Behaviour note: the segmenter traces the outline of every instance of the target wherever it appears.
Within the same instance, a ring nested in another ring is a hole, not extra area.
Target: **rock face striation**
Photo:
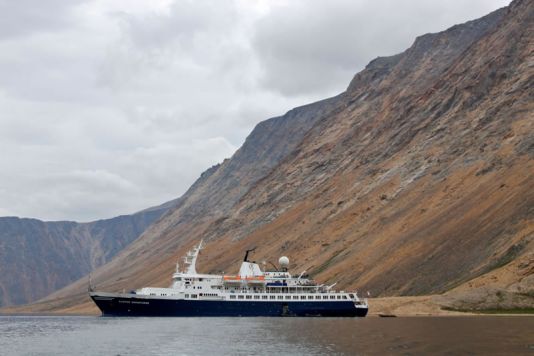
[[[78,223],[69,221],[47,222],[34,219],[11,217],[0,217],[0,306],[18,305],[33,302],[77,280],[91,271],[111,260],[117,253],[134,240],[176,202],[172,201],[168,203],[130,215],[119,216],[114,218],[86,223]]]
[[[255,260],[270,260],[282,255],[291,256],[292,268],[306,270],[320,281],[336,281],[341,288],[357,288],[381,296],[435,294],[460,289],[463,296],[486,295],[466,292],[469,288],[484,288],[497,281],[500,289],[512,288],[520,303],[532,303],[533,285],[528,282],[534,271],[534,7],[534,1],[515,0],[508,6],[479,19],[455,26],[443,32],[421,36],[405,52],[389,57],[378,57],[356,75],[345,92],[336,97],[292,110],[283,116],[260,123],[232,158],[206,171],[169,212],[94,274],[98,290],[118,290],[146,285],[166,285],[177,258],[203,237],[207,245],[199,260],[199,269],[206,272],[233,271],[246,248],[257,246]],[[50,296],[33,310],[62,310],[87,301],[82,280]]]

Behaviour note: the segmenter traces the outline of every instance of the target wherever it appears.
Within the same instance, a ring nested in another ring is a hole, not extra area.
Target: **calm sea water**
[[[300,355],[348,354],[363,355],[412,354],[489,355],[534,355],[534,317],[462,317],[350,318],[133,318],[1,316],[0,321],[0,355],[219,355],[279,354]]]

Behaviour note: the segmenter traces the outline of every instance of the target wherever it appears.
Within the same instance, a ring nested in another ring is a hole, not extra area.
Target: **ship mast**
[[[191,250],[188,252],[184,258],[184,264],[186,265],[185,272],[187,274],[197,274],[196,269],[196,261],[200,251],[203,247],[203,240],[201,240],[199,244]]]

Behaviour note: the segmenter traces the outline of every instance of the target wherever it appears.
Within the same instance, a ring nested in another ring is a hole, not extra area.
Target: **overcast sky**
[[[231,156],[258,122],[284,113],[294,107],[342,92],[356,73],[375,57],[395,54],[410,46],[416,36],[445,29],[455,24],[479,17],[508,4],[509,0],[455,0],[439,1],[417,0],[244,0],[240,1],[210,0],[0,0],[0,216],[12,215],[50,220],[69,220],[86,221],[134,212],[179,197],[205,169]]]

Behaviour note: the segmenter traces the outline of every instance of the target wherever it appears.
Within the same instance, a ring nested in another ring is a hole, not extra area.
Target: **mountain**
[[[232,158],[206,171],[181,199],[177,206],[93,274],[97,289],[113,291],[150,285],[167,286],[177,259],[202,237],[207,244],[198,262],[201,272],[235,271],[245,249],[257,245],[255,260],[272,260],[283,254],[291,257],[291,269],[306,270],[320,282],[337,281],[340,289],[357,288],[376,296],[439,295],[438,302],[451,308],[521,307],[534,305],[534,124],[534,1],[515,0],[508,6],[479,19],[451,27],[445,31],[418,37],[408,50],[390,57],[378,57],[354,77],[346,91],[339,96],[291,110],[286,115],[260,123]],[[85,291],[85,281],[78,281],[31,307],[35,311],[93,310]]]
[[[112,259],[117,253],[134,240],[177,201],[172,201],[157,207],[151,208],[135,214],[119,216],[114,218],[86,223],[79,223],[68,221],[46,222],[35,219],[12,217],[0,217],[0,299],[0,306],[18,305],[35,301],[71,283]]]

